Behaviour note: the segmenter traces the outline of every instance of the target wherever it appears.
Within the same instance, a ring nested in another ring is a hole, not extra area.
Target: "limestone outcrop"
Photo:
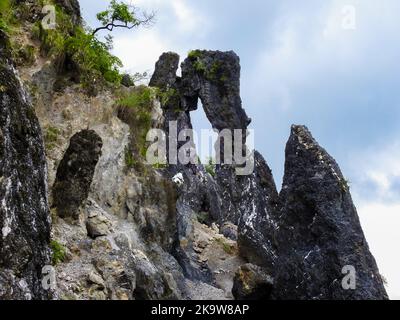
[[[47,175],[46,160],[41,129],[33,107],[25,90],[20,81],[19,76],[10,58],[10,53],[8,49],[8,40],[5,34],[0,30],[0,204],[0,299],[46,299],[48,295],[41,283],[43,266],[50,264],[50,216],[47,201]]]

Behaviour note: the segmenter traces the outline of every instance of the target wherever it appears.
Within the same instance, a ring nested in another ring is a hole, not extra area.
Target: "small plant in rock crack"
[[[206,164],[204,166],[205,169],[207,173],[208,173],[213,177],[215,177],[216,173],[215,172],[216,165],[215,165],[213,160],[212,158],[208,158]]]
[[[347,193],[350,189],[350,184],[351,182],[344,178],[342,179],[341,179],[339,183],[340,185],[340,187],[343,193]]]
[[[136,160],[135,160],[132,152],[129,147],[125,147],[125,163],[128,168],[133,168],[135,166],[136,162]]]
[[[52,261],[53,265],[56,265],[61,262],[65,262],[64,261],[66,257],[66,251],[64,246],[57,241],[55,240],[51,240],[50,245],[50,247],[52,251]]]

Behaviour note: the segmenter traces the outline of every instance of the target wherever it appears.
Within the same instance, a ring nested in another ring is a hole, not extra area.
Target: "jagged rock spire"
[[[368,245],[361,228],[358,216],[349,191],[349,186],[336,162],[315,140],[305,126],[295,126],[291,127],[291,134],[286,147],[286,155],[285,172],[280,199],[281,206],[280,211],[279,232],[277,233],[279,258],[276,268],[276,274],[274,294],[277,299],[383,299],[387,297],[375,260],[369,250]],[[343,279],[353,267],[355,272],[355,289],[345,289],[342,285]]]

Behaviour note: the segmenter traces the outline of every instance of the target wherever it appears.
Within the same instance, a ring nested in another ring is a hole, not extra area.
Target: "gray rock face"
[[[282,206],[280,210],[279,232],[277,232],[279,259],[276,266],[276,282],[273,295],[279,299],[386,299],[387,297],[376,263],[370,252],[359,221],[356,210],[353,204],[347,183],[334,159],[315,141],[306,127],[302,126],[292,126],[291,135],[286,147],[286,159],[283,186],[280,196]],[[342,269],[346,266],[353,266],[356,273],[355,289],[345,290],[342,286],[342,280],[347,273],[342,274]]]
[[[14,67],[9,59],[10,55],[7,49],[7,38],[0,30],[0,196],[0,299],[43,299],[48,296],[41,285],[42,267],[50,263],[49,243],[50,239],[50,221],[47,201],[46,168],[46,161],[41,131],[35,112],[20,82]]]
[[[258,152],[254,152],[254,172],[246,176],[236,176],[234,164],[217,166],[215,179],[205,173],[201,165],[169,165],[169,175],[174,178],[179,175],[177,210],[177,237],[176,256],[188,278],[210,283],[214,277],[194,259],[195,251],[193,246],[194,232],[194,220],[199,213],[205,213],[221,226],[232,224],[237,226],[238,247],[240,255],[256,266],[247,269],[255,277],[257,267],[262,265],[264,273],[276,277],[275,285],[266,281],[268,289],[263,291],[263,298],[283,299],[382,299],[387,297],[375,262],[368,248],[347,185],[336,163],[313,139],[304,127],[294,127],[287,146],[285,179],[282,193],[278,194],[270,168]],[[165,92],[172,88],[176,93],[163,106],[166,129],[169,121],[178,121],[178,130],[191,128],[190,111],[196,110],[199,97],[202,101],[207,117],[215,129],[246,129],[250,121],[241,106],[239,82],[240,72],[239,58],[232,52],[224,53],[216,51],[192,51],[182,65],[182,79],[176,76],[179,57],[172,53],[163,54],[156,66],[156,71],[151,83]],[[354,266],[357,273],[357,290],[342,290],[341,281],[345,275],[341,273],[343,266]],[[236,281],[235,294],[241,298],[260,296],[260,290],[243,293],[243,281]],[[220,231],[231,237],[237,237],[234,231],[222,227]]]
[[[112,225],[111,221],[106,217],[106,213],[95,203],[92,201],[88,201],[87,210],[88,213],[86,221],[86,228],[89,236],[94,239],[101,236],[105,236],[109,234],[111,229]]]
[[[174,85],[176,81],[176,73],[178,68],[179,62],[179,55],[175,53],[171,52],[167,52],[162,54],[156,64],[155,71],[149,83],[149,85],[153,87],[157,87],[161,89],[166,89]]]
[[[233,288],[232,292],[236,300],[266,300],[270,299],[271,292],[273,287],[273,280],[264,269],[261,268],[252,264],[245,264],[238,269],[235,275]]]
[[[57,208],[57,212],[60,217],[69,217],[76,218],[79,214],[78,209],[87,198],[97,162],[101,154],[102,142],[101,138],[92,130],[82,130],[74,135],[70,140],[70,144],[63,158],[58,167],[56,178],[53,188],[53,205]]]
[[[76,24],[81,24],[82,20],[81,15],[79,1],[77,0],[56,0],[56,3],[62,7],[65,11],[71,18],[73,23]]]
[[[193,247],[194,235],[193,220],[196,220],[196,213],[200,211],[205,200],[205,173],[203,168],[192,164],[185,165],[178,163],[176,164],[170,164],[168,169],[167,178],[176,181],[176,177],[180,177],[181,182],[177,183],[177,187],[179,196],[176,202],[176,219],[177,237],[176,242],[175,255],[180,263],[186,276],[190,279],[211,281],[211,273],[207,268],[203,268],[199,262],[191,258],[195,255]],[[174,94],[161,106],[164,114],[164,123],[163,127],[168,137],[174,138],[178,149],[187,142],[184,141],[178,142],[176,137],[169,129],[170,122],[176,122],[177,128],[177,132],[187,129],[192,129],[192,126],[189,113],[183,109],[183,100],[180,93],[181,88],[180,85],[181,79],[176,76],[179,60],[179,56],[174,53],[163,53],[156,64],[156,68],[149,85],[155,86],[165,93],[173,89]],[[169,149],[169,141],[167,144]],[[169,155],[166,156],[170,160]]]
[[[188,103],[188,111],[197,109],[197,97],[200,97],[206,114],[213,127],[219,130],[228,129],[246,129],[251,121],[247,116],[242,106],[242,102],[240,96],[240,67],[239,58],[234,52],[206,51],[199,51],[197,50],[190,53],[188,58],[182,64],[182,91],[185,99],[192,102],[193,104]]]
[[[278,195],[271,171],[264,159],[257,151],[254,155],[255,170],[251,175],[237,178],[243,180],[238,183],[231,182],[229,189],[241,187],[240,197],[233,203],[237,203],[236,216],[238,219],[238,237],[239,251],[248,261],[265,267],[272,274],[277,256],[277,249],[273,238],[277,228],[277,219]]]

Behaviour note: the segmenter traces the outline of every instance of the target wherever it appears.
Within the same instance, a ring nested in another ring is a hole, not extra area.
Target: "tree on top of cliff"
[[[113,31],[114,28],[121,28],[132,29],[141,26],[150,26],[154,21],[155,15],[154,11],[149,14],[143,11],[141,14],[139,9],[131,5],[115,0],[111,0],[110,4],[107,10],[98,13],[97,18],[102,25],[93,31],[92,35],[94,35],[101,30]]]

